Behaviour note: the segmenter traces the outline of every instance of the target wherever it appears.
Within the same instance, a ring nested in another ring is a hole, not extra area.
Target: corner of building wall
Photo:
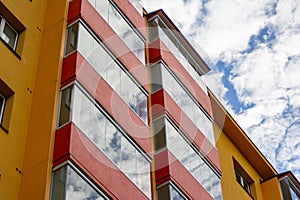
[[[32,103],[27,133],[21,182],[19,192],[19,199],[49,199],[50,194],[50,190],[52,167],[52,159],[54,144],[54,139],[56,124],[56,119],[57,113],[61,71],[65,36],[67,19],[67,14],[69,1],[53,0],[45,1],[44,25],[42,28],[42,36],[37,65],[37,70],[35,80],[35,85],[33,91]]]

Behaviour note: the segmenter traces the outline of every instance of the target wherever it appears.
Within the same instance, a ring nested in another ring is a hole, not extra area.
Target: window
[[[13,103],[13,96],[14,92],[7,86],[5,82],[0,79],[0,125],[1,129],[8,133],[9,126]]]
[[[25,36],[24,31],[25,33],[26,28],[25,27],[4,4],[1,0],[0,3],[0,40],[16,55],[20,60],[20,56],[22,52]]]
[[[66,200],[83,199],[108,200],[109,198],[98,188],[81,173],[79,169],[74,166],[70,163],[58,169],[53,172],[52,181],[52,191],[50,199],[59,200]]]
[[[235,171],[236,179],[238,183],[242,186],[247,193],[251,194],[250,187],[250,185],[244,177],[236,170]]]
[[[94,37],[94,36],[86,26],[82,23],[78,22],[69,27],[68,28],[65,51],[66,55],[76,50],[82,55],[95,70],[112,88],[137,115],[147,126],[148,123],[147,100],[147,93],[128,71],[125,68],[113,55],[99,39]]]
[[[185,197],[183,193],[171,182],[166,182],[168,183],[163,183],[163,184],[157,187],[157,199],[175,200],[185,200],[189,198]]]
[[[14,50],[15,50],[16,46],[16,45],[18,34],[8,22],[1,16],[0,17],[0,21],[1,19],[0,26],[0,36],[1,38],[8,46]]]
[[[148,158],[140,148],[132,141],[130,137],[93,99],[79,84],[76,83],[62,90],[60,100],[60,107],[58,125],[61,126],[71,121],[106,155],[137,187],[149,197],[151,196],[150,173],[150,162]]]
[[[299,200],[300,198],[300,191],[299,189],[289,176],[285,176],[285,177],[279,180],[280,185],[282,194],[284,200]]]
[[[4,111],[5,102],[5,98],[0,92],[0,124],[2,122],[2,118]]]
[[[251,184],[254,182],[244,169],[240,166],[236,160],[235,159],[233,160],[234,164],[234,168],[236,179],[236,180],[251,197],[252,195],[251,188]]]

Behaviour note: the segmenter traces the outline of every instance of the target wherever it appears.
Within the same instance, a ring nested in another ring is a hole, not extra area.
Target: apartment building
[[[41,1],[29,0],[24,2],[0,0],[0,55],[2,61],[0,65],[0,118],[1,122],[0,135],[0,197],[6,199],[161,199],[294,199],[299,198],[299,183],[290,172],[278,174],[208,89],[201,79],[210,69],[190,43],[186,39],[163,10],[147,13],[138,0],[103,0]]]

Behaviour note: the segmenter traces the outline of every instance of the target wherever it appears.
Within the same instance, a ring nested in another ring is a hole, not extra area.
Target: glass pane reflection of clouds
[[[94,200],[104,200],[104,198],[98,193],[84,180],[70,167],[68,165],[67,169],[67,173],[66,192],[66,200],[81,200],[85,199]]]
[[[221,199],[221,187],[219,178],[200,156],[190,145],[168,120],[166,118],[165,122],[166,128],[167,142],[167,146],[170,151],[178,160],[194,177],[208,192],[212,196],[216,199]]]
[[[125,133],[121,132],[99,109],[77,86],[74,86],[74,98],[72,120],[77,127],[101,150],[110,158],[121,171],[149,197],[150,197],[150,163],[131,141],[124,135]]]
[[[124,102],[128,104],[137,115],[147,124],[148,119],[147,116],[147,97],[141,90],[138,86],[129,76],[129,72],[126,73],[116,61],[102,46],[89,32],[80,22],[79,24],[78,49],[77,49],[80,53],[96,71],[99,75],[103,77],[104,79],[124,101]],[[133,104],[131,102],[133,97],[136,97],[139,103]],[[73,27],[69,27],[70,30]],[[140,102],[145,102],[141,104]],[[76,24],[72,26],[76,26]]]

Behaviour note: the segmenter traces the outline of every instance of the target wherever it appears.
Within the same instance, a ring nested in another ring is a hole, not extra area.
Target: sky
[[[300,181],[300,55],[300,0],[190,0],[143,0],[143,6],[149,12],[162,8],[190,42],[200,53],[212,70],[202,78],[246,133],[279,173],[291,170]]]

